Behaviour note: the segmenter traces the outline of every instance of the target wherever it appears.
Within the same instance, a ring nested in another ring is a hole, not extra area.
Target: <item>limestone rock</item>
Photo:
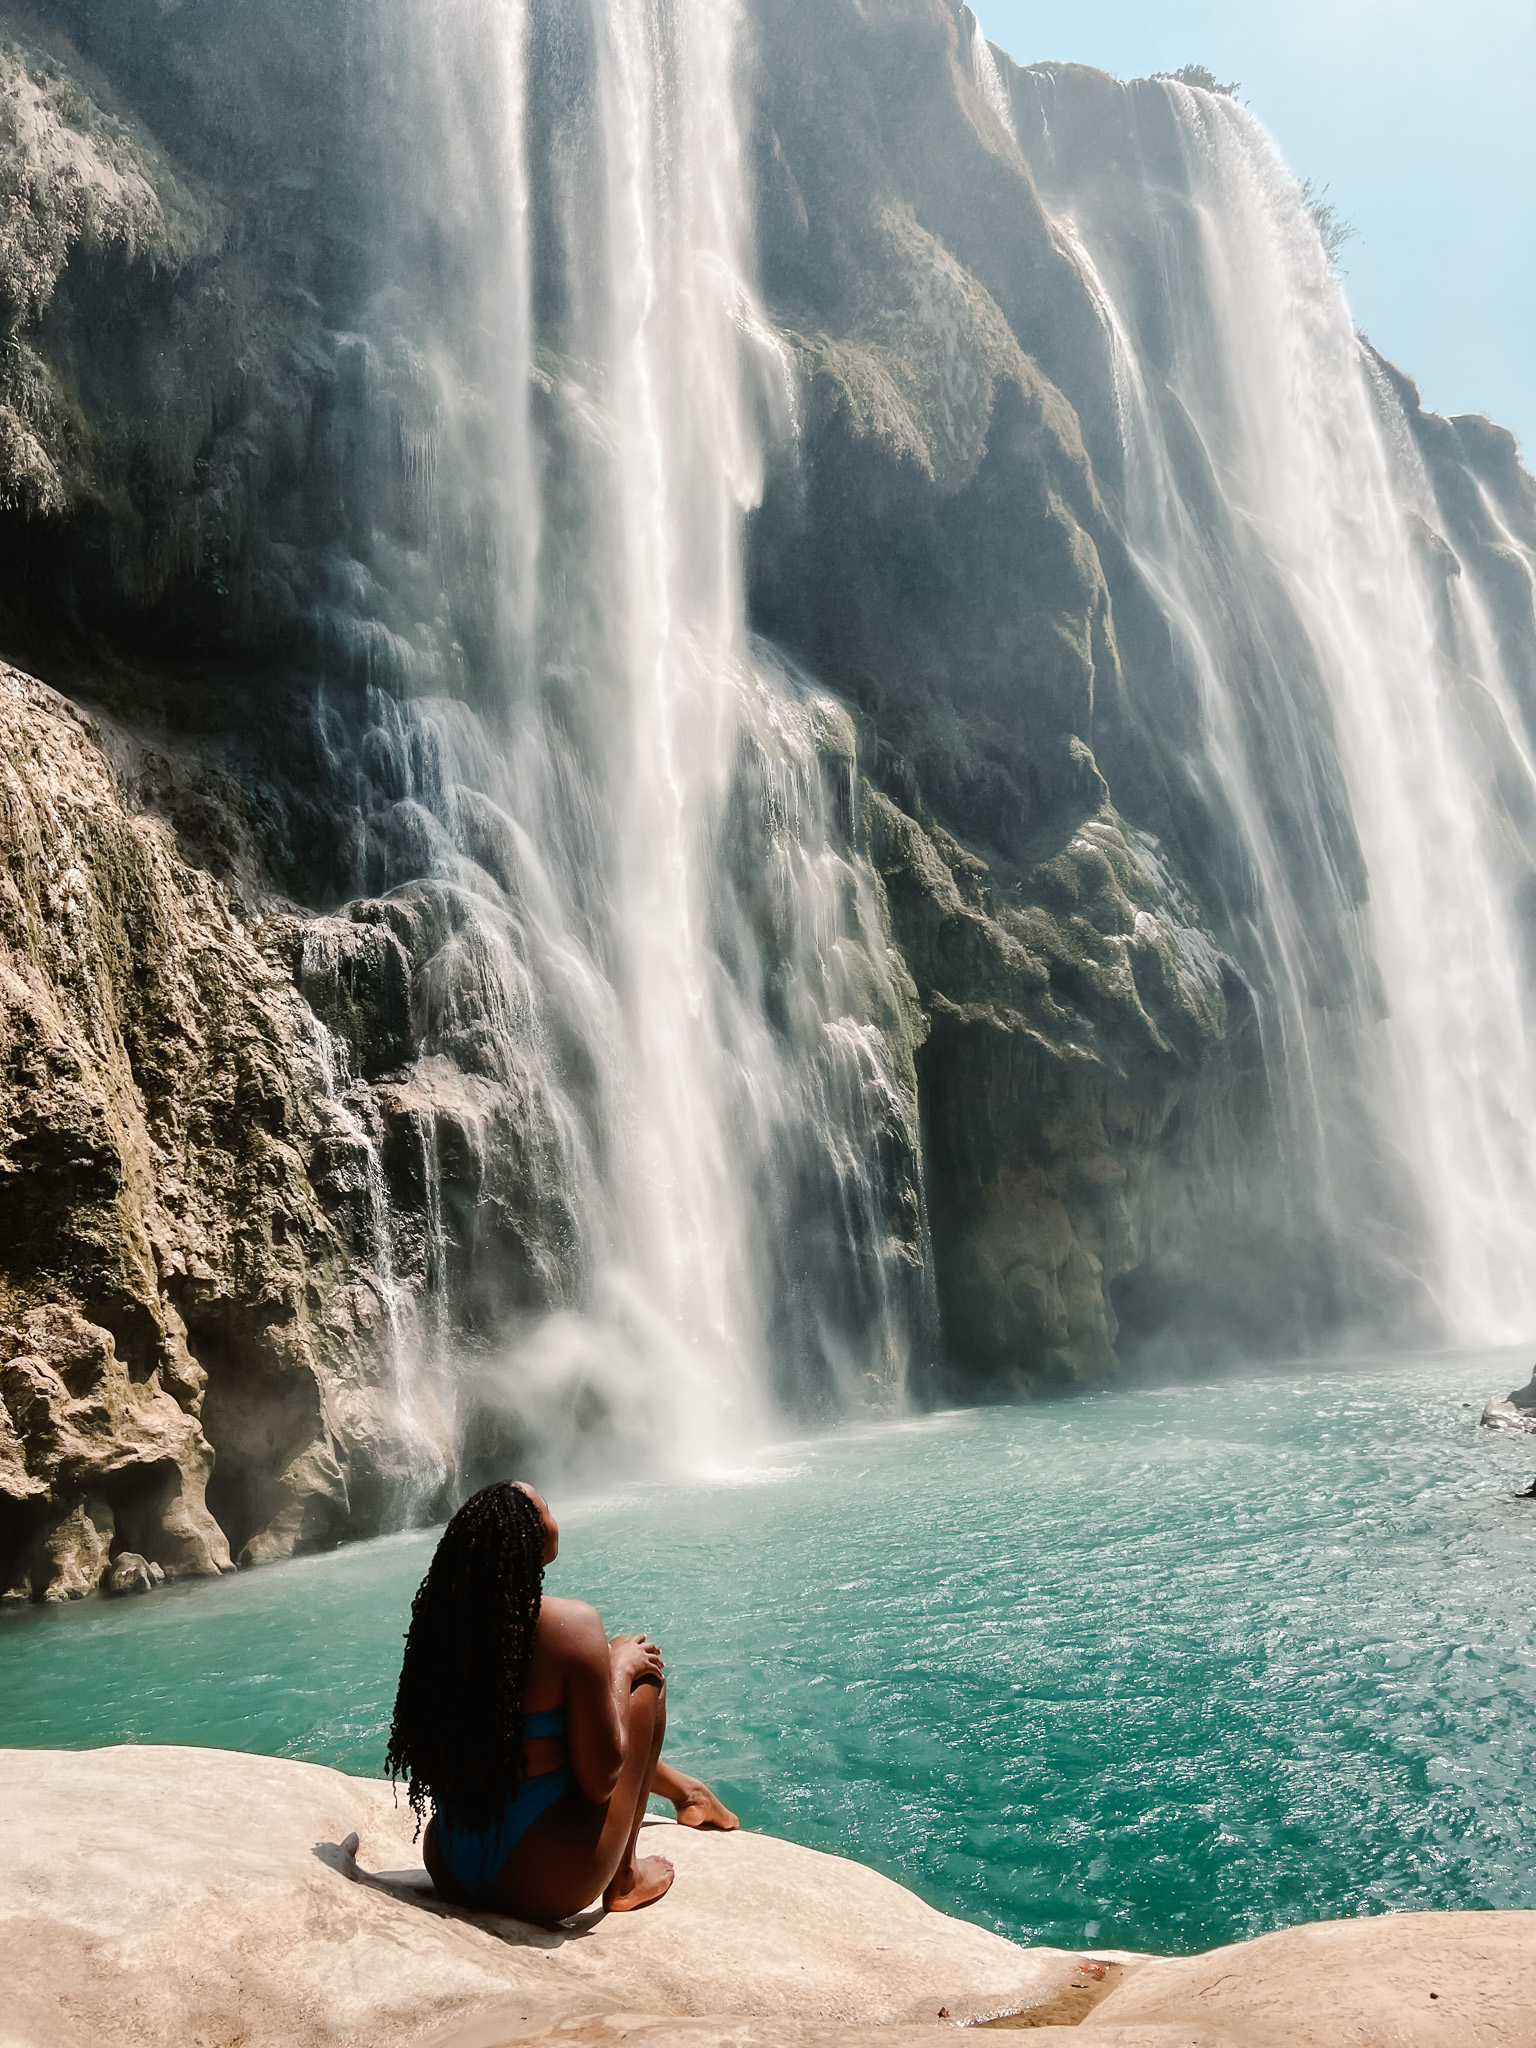
[[[541,2048],[877,2048],[953,2048],[954,2030],[949,2021],[920,2026],[858,2026],[822,2021],[761,2020],[734,2016],[678,2017],[622,2012],[562,2021],[532,2034],[493,2015],[433,2040],[428,2048],[510,2048],[513,2042]],[[1102,2048],[1244,2048],[1234,2036],[1219,2028],[1147,2022],[1106,2029]],[[1035,2023],[1025,2017],[1033,2043],[1063,2042],[1068,2031],[1082,2048],[1077,2023]]]
[[[625,2011],[565,2020],[531,2034],[521,2027],[509,2029],[510,2015],[491,2015],[432,2040],[428,2048],[507,2048],[511,2042],[538,2042],[538,2048],[853,2048],[858,2041],[886,2043],[889,2048],[953,2048],[953,2028],[945,2021],[928,2025],[854,2026],[834,2021],[767,2019],[732,2016],[663,2016]]]
[[[1121,2039],[1119,2030],[1154,2025],[1194,2029],[1217,2027],[1255,2048],[1355,2048],[1355,2044],[1388,2043],[1404,2048],[1529,2048],[1536,2036],[1536,1912],[1396,1914],[1296,1927],[1195,1958],[1150,1961],[1092,2011],[1082,2029],[1089,2043],[1103,2035],[1104,2048]]]
[[[156,1582],[153,1570],[147,1560],[135,1553],[125,1551],[114,1560],[102,1583],[105,1590],[115,1595],[146,1593],[152,1590]]]
[[[0,1751],[0,1785],[14,1845],[0,1880],[0,1915],[7,1929],[8,2038],[23,2048],[115,2048],[115,2044],[199,2039],[208,2048],[299,2048],[345,2042],[392,2048],[493,2015],[492,2038],[602,2013],[729,2014],[804,2031],[806,2048],[824,2048],[813,2023],[863,2029],[984,2016],[1044,2002],[1074,1975],[1075,1957],[1027,1949],[942,1914],[863,1866],[760,1836],[709,1836],[670,1826],[653,1831],[679,1871],[662,1906],[632,1915],[586,1917],[552,1934],[491,1915],[450,1912],[430,1898],[408,1815],[386,1785],[303,1764],[210,1751],[138,1747],[78,1753]],[[343,1847],[352,1831],[361,1835],[355,1863]]]
[[[649,1834],[679,1873],[665,1901],[636,1915],[583,1914],[554,1932],[438,1904],[418,1860],[409,1817],[385,1785],[308,1765],[214,1751],[134,1747],[78,1753],[0,1751],[0,1796],[11,1819],[11,1851],[0,1877],[0,1923],[6,1927],[6,2042],[18,2048],[131,2048],[148,2041],[197,2041],[205,2048],[511,2048],[874,2048],[938,2048],[958,2021],[1003,2020],[1056,2040],[1068,2026],[1032,2023],[1064,2008],[1085,1959],[1063,1951],[1025,1948],[939,1913],[863,1866],[758,1835],[710,1836],[664,1824]],[[1193,1958],[1128,1959],[1119,1983],[1070,2032],[1115,2048],[1531,2048],[1536,2000],[1536,1912],[1404,1914],[1299,1927]]]
[[[1102,325],[1017,148],[975,94],[969,15],[948,0],[856,7],[817,0],[753,0],[748,12],[763,289],[797,387],[798,459],[777,464],[750,535],[751,617],[858,713],[859,836],[890,892],[893,938],[924,1005],[892,1034],[939,1155],[928,1183],[944,1348],[966,1385],[1044,1388],[1098,1379],[1115,1366],[1122,1315],[1134,1337],[1192,1297],[1222,1329],[1254,1319],[1255,1273],[1274,1256],[1270,1104],[1253,1074],[1253,1005],[1192,897],[1171,884],[1212,834],[1185,766],[1197,741],[1115,526],[1119,449]],[[389,152],[363,81],[390,55],[382,17],[359,45],[350,9],[246,0],[238,19],[127,0],[89,13],[89,63],[52,26],[17,17],[56,75],[46,106],[79,105],[94,192],[108,123],[143,216],[119,274],[90,271],[54,236],[48,323],[18,305],[18,340],[79,418],[35,435],[55,476],[47,517],[15,529],[28,602],[60,620],[341,679],[343,689],[473,694],[487,608],[474,550],[442,549],[408,450],[454,470],[443,421],[477,403],[469,358],[452,368],[413,267],[439,228],[412,218],[417,167]],[[433,1001],[452,947],[455,894],[426,879],[418,738],[378,717],[361,742],[317,696],[282,737],[290,778],[247,774],[273,863],[294,899],[342,906],[318,921],[285,904],[265,947],[297,980],[347,1068],[314,1134],[312,1192],[354,1254],[347,1287],[325,1281],[306,1339],[218,1375],[200,1420],[219,1453],[213,1490],[236,1550],[255,1558],[377,1524],[379,1501],[407,1475],[365,1368],[349,1378],[346,1348],[377,1353],[387,1322],[368,1236],[366,1136],[382,1157],[395,1210],[395,1286],[434,1295],[468,1354],[492,1350],[503,1328],[580,1292],[579,1228],[562,1181],[560,1127],[474,1010]],[[225,876],[229,808],[186,774],[156,800],[208,871]],[[494,808],[458,791],[459,851],[496,879],[517,866]],[[206,733],[231,715],[219,659],[171,691],[172,724]],[[541,372],[533,398],[556,471],[585,467],[556,379]],[[565,60],[535,38],[536,100],[563,102]],[[88,343],[117,317],[144,338],[132,358]],[[887,1220],[893,1242],[922,1246],[915,1192]],[[266,1099],[308,1058],[272,1040]],[[52,220],[65,189],[50,170],[33,195]],[[1231,1170],[1214,1199],[1201,1191],[1211,1148]],[[450,587],[428,595],[412,579],[427,558]],[[517,1437],[492,1417],[486,1456]],[[286,1320],[296,1274],[274,1284]],[[445,409],[439,377],[463,378]]]
[[[225,878],[187,860],[177,826],[131,800],[148,785],[177,787],[177,776],[130,735],[10,668],[0,669],[0,1279],[0,1589],[12,1597],[71,1598],[98,1584],[112,1546],[172,1575],[229,1569],[232,1549],[273,1556],[378,1524],[404,1456],[366,1191],[331,1176],[338,1136],[356,1152],[365,1141],[327,1099],[313,1018],[286,965],[266,957],[259,911],[241,891],[260,879],[237,803],[204,771],[199,828],[224,811]]]
[[[22,1310],[0,1335],[0,1395],[18,1452],[17,1469],[0,1497],[15,1548],[7,1588],[49,1599],[71,1598],[93,1589],[103,1577],[114,1532],[122,1528],[150,1546],[173,1572],[208,1572],[229,1567],[228,1549],[204,1502],[211,1453],[197,1421],[153,1373],[136,1376],[117,1352],[113,1333],[70,1309],[49,1306]],[[35,1531],[27,1548],[27,1522]]]
[[[0,327],[9,342],[0,361],[0,506],[57,514],[80,487],[90,439],[68,386],[42,352],[14,338],[17,328],[36,322],[48,307],[73,256],[82,248],[151,266],[174,268],[195,249],[206,248],[216,230],[216,211],[177,180],[161,148],[71,49],[68,69],[58,61],[59,41],[37,23],[35,37],[0,43],[0,134],[4,135],[6,204],[0,227]]]

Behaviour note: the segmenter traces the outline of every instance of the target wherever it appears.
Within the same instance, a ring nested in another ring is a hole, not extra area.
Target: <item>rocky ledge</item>
[[[679,1874],[665,1905],[634,1916],[585,1915],[553,1932],[436,1904],[412,1842],[410,1817],[384,1784],[309,1765],[214,1751],[140,1747],[83,1752],[0,1751],[0,1787],[12,1844],[0,1890],[7,1959],[6,2048],[113,2048],[150,2041],[198,2042],[202,2048],[391,2048],[407,2042],[478,2048],[531,2039],[565,2048],[811,2048],[888,2040],[897,2048],[937,2048],[957,2024],[1008,2024],[1056,2034],[1078,2024],[1123,2048],[1350,2048],[1386,2042],[1405,2048],[1529,2048],[1536,2035],[1536,1912],[1407,1915],[1301,1927],[1201,1957],[1163,1961],[1026,1948],[944,1915],[865,1867],[760,1835],[704,1836],[669,1827],[665,1844]]]

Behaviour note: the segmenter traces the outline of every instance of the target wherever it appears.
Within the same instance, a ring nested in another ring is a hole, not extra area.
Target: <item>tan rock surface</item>
[[[567,2020],[531,2033],[520,2027],[515,2033],[493,2015],[430,2041],[426,2048],[504,2048],[515,2040],[521,2048],[859,2048],[860,2043],[883,2044],[883,2048],[955,2048],[955,2032],[947,2024],[874,2027],[837,2023],[710,2016],[698,2018],[613,2013]],[[1148,2023],[1105,2030],[1098,2048],[1243,2048],[1230,2034],[1208,2027]],[[1031,2031],[1031,2042],[1058,2040],[1070,2033],[1082,2048],[1080,2029],[1071,2025],[1044,2025]]]
[[[665,1829],[678,1880],[663,1904],[635,1915],[586,1918],[569,1932],[548,1933],[489,1915],[450,1914],[426,1897],[408,1811],[394,1806],[389,1786],[305,1764],[213,1751],[140,1747],[83,1752],[0,1751],[0,1804],[7,1816],[8,1855],[0,1886],[8,2018],[3,2048],[101,2048],[177,2041],[209,2048],[414,2043],[493,2014],[498,2038],[608,2011],[874,2026],[979,2017],[1043,2002],[1072,1977],[1076,1959],[1060,1951],[1032,1951],[936,1912],[899,1886],[859,1865],[757,1835],[711,1836]],[[359,1882],[339,1845],[357,1831]]]
[[[1536,2048],[1536,1912],[1410,1914],[1321,1923],[1290,1929],[1194,1958],[1155,1960],[1144,1965],[1091,2013],[1081,2031],[1121,2040],[1120,2029],[1155,2025],[1224,2029],[1248,2048],[1451,2048]]]
[[[955,2034],[949,2023],[857,2027],[844,2022],[732,2016],[679,2016],[616,2012],[565,2020],[530,2033],[525,2027],[510,2031],[507,2016],[492,2014],[430,2041],[427,2048],[501,2048],[514,2041],[527,2048],[633,2048],[852,2048],[861,2040],[879,2041],[889,2048],[954,2048]]]
[[[130,1549],[172,1575],[229,1569],[232,1548],[254,1558],[281,1555],[375,1525],[404,1468],[382,1283],[371,1265],[366,1143],[339,1104],[325,1099],[315,1023],[286,963],[304,928],[297,918],[261,915],[259,861],[238,791],[207,767],[137,738],[0,662],[0,1597],[60,1599],[92,1591],[115,1553]]]
[[[204,2048],[501,2047],[516,2040],[550,2048],[850,2048],[879,2039],[894,2048],[940,2048],[954,2022],[1018,2014],[1014,2024],[1040,2038],[1087,2034],[1104,2048],[1536,2048],[1536,1912],[1401,1915],[1300,1927],[1193,1958],[1139,1962],[1079,2025],[1031,2024],[1059,2014],[1081,1959],[1062,1950],[1026,1949],[941,1914],[863,1866],[758,1835],[708,1836],[668,1826],[651,1837],[677,1864],[677,1883],[661,1906],[632,1916],[585,1915],[556,1933],[443,1908],[431,1896],[404,1811],[383,1784],[304,1764],[205,1750],[139,1747],[86,1752],[0,1751],[0,1799],[7,1816],[8,1859],[0,1879],[0,1935],[6,1961],[0,2048],[115,2048],[178,2041]]]

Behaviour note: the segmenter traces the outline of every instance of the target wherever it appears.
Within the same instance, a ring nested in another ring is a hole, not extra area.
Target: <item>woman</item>
[[[419,1825],[433,1804],[422,1847],[437,1892],[452,1902],[551,1925],[601,1898],[609,1911],[633,1910],[660,1898],[673,1882],[673,1866],[662,1856],[636,1857],[636,1842],[651,1791],[672,1802],[683,1825],[734,1829],[739,1822],[703,1784],[660,1763],[665,1724],[665,1678],[660,1649],[643,1635],[606,1639],[597,1610],[579,1601],[542,1597],[543,1571],[558,1553],[559,1530],[547,1505],[531,1485],[501,1483],[478,1492],[449,1522],[413,1603],[386,1764],[393,1782],[405,1777]]]

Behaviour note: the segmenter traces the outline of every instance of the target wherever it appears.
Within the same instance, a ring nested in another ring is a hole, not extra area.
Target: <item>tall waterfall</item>
[[[418,1113],[427,1134],[481,1081],[517,1128],[517,1211],[466,1283],[494,1300],[481,1360],[454,1373],[512,1443],[590,1464],[606,1439],[693,1467],[719,1461],[760,1428],[775,1394],[812,1409],[899,1402],[924,1290],[909,985],[889,945],[882,901],[861,858],[851,721],[746,633],[742,520],[761,490],[763,432],[793,432],[787,377],[749,285],[747,194],[736,122],[737,6],[730,0],[525,8],[499,0],[395,0],[379,37],[380,76],[411,143],[388,198],[398,262],[363,369],[374,418],[392,407],[409,489],[395,583],[414,584],[417,618],[359,627],[345,586],[329,597],[339,639],[377,680],[357,791],[356,894],[376,894],[417,955]]]
[[[1358,336],[1301,191],[1259,124],[1235,100],[1173,83],[1126,87],[1146,164],[1146,218],[1133,222],[1076,191],[1044,145],[1034,168],[1100,313],[1120,435],[1126,536],[1202,707],[1204,795],[1240,850],[1245,873],[1227,886],[1231,944],[1260,994],[1265,1053],[1288,1159],[1292,1228],[1311,1214],[1339,1252],[1343,1300],[1361,1319],[1393,1297],[1424,1302],[1415,1334],[1507,1342],[1536,1330],[1536,1060],[1514,891],[1534,852],[1519,826],[1536,794],[1536,753],[1474,575],[1446,572],[1441,513],[1395,392]],[[1048,136],[1055,82],[1049,70],[1034,74]]]

